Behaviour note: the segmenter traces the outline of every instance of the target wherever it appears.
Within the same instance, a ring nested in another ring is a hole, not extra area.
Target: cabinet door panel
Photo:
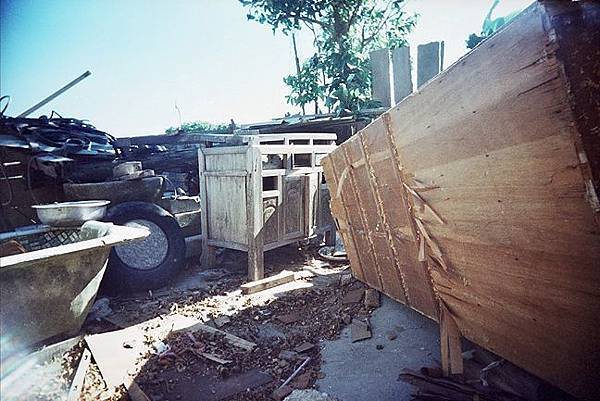
[[[267,244],[277,242],[279,236],[278,232],[279,228],[279,215],[278,200],[277,196],[272,198],[265,198],[263,201],[263,217],[264,243]]]
[[[303,176],[288,176],[284,178],[283,191],[283,202],[282,206],[283,214],[283,234],[285,239],[288,239],[296,237],[302,237],[304,234],[304,214],[305,177]]]

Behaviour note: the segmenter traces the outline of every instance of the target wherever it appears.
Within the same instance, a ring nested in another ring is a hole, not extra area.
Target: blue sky
[[[198,120],[227,123],[231,117],[238,123],[262,121],[298,110],[285,103],[286,88],[281,78],[295,71],[290,38],[280,34],[273,35],[269,27],[246,20],[244,9],[237,0],[86,0],[0,0],[0,93],[12,96],[8,114],[15,116],[88,69],[93,75],[34,114],[49,114],[53,109],[65,116],[88,119],[99,128],[118,136],[162,133],[166,127],[178,124],[177,103],[184,121]],[[446,44],[446,67],[466,52],[464,42],[469,33],[480,31],[483,19],[493,1],[454,0],[408,0],[407,9],[421,15],[417,28],[410,37],[411,47],[434,40],[444,40]],[[311,36],[302,33],[299,38],[300,57],[311,55]],[[502,0],[505,9],[523,8],[529,2],[523,0]]]

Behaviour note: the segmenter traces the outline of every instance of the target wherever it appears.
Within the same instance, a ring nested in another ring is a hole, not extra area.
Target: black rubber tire
[[[174,217],[168,212],[155,204],[144,202],[126,202],[110,207],[104,220],[122,225],[133,220],[147,220],[158,226],[163,232],[167,239],[168,249],[161,263],[150,269],[139,269],[126,264],[119,256],[114,247],[111,251],[103,285],[105,291],[111,293],[156,289],[166,285],[169,281],[183,266],[185,259],[185,239],[182,231]]]

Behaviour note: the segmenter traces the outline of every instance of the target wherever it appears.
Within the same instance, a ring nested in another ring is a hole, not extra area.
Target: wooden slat
[[[240,287],[243,294],[252,294],[258,292],[277,286],[291,282],[295,280],[295,276],[293,272],[289,271],[283,271],[275,275],[258,280],[243,284]]]
[[[288,145],[266,145],[260,144],[260,150],[262,154],[306,154],[319,153],[326,154],[330,152],[336,148],[336,145],[296,145],[292,144]]]

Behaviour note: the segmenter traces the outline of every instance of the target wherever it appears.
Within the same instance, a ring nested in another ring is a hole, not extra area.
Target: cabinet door
[[[277,196],[272,198],[267,198],[263,199],[263,219],[264,243],[267,244],[273,243],[278,241],[279,237],[278,233],[279,227],[279,219],[278,200]]]
[[[305,194],[305,176],[286,176],[283,180],[283,198],[282,202],[283,218],[283,225],[282,229],[284,239],[299,238],[304,236],[305,216],[305,204],[304,200]]]

